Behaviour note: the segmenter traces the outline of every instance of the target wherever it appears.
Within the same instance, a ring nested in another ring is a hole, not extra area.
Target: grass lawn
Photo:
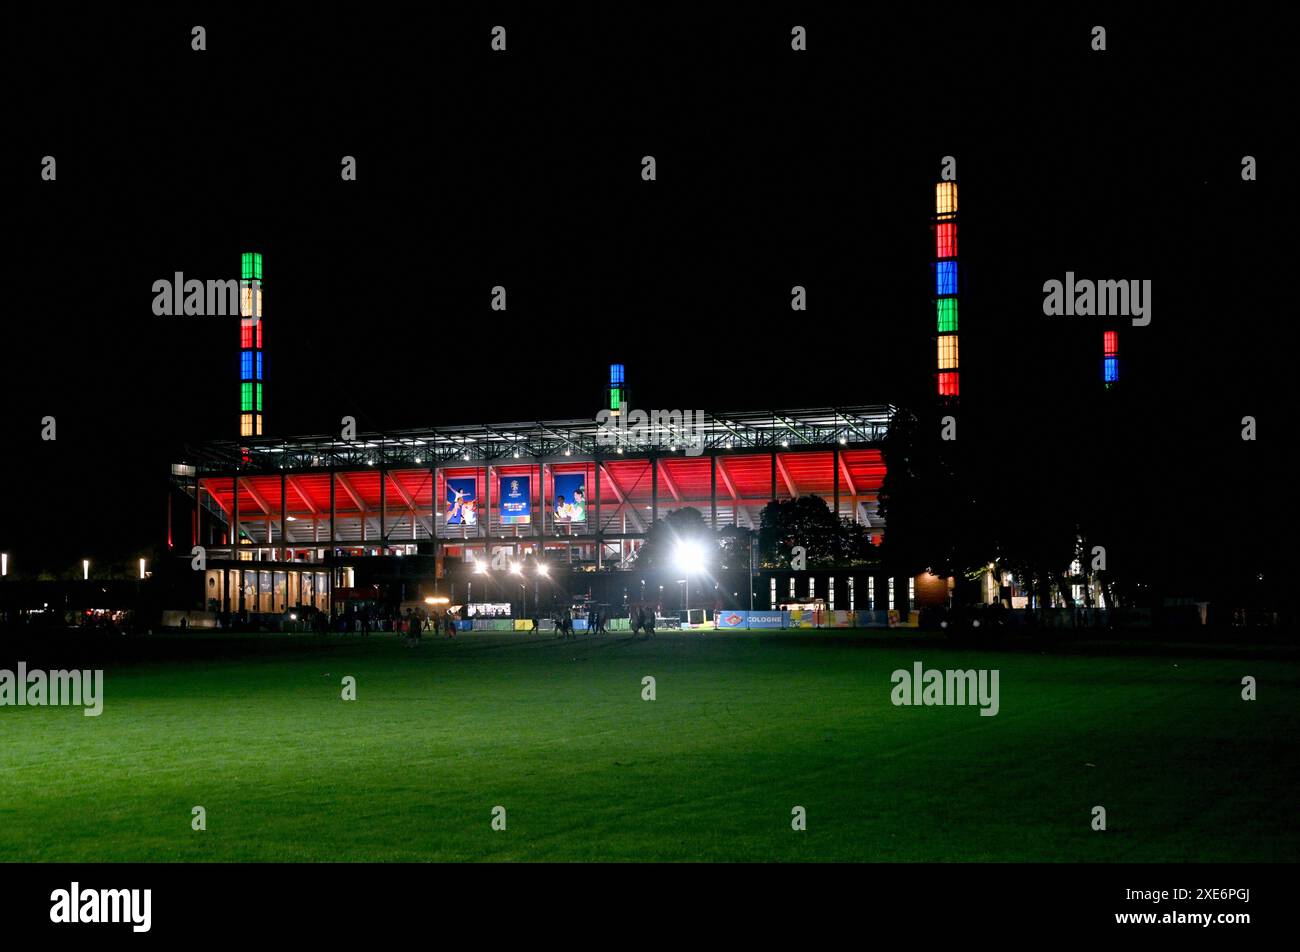
[[[874,632],[659,634],[652,641],[621,634],[564,642],[523,634],[468,634],[407,649],[393,637],[169,635],[135,640],[132,661],[105,664],[105,707],[97,719],[76,708],[0,707],[0,861],[436,861],[469,860],[1263,861],[1300,859],[1297,747],[1300,743],[1300,669],[1293,661],[1252,659],[1247,652],[1168,653],[958,650],[930,635]],[[976,707],[895,707],[889,675],[918,660],[928,668],[998,668],[1001,712],[981,718]],[[1240,700],[1242,675],[1258,678],[1259,700]],[[1089,829],[1094,804],[1107,810],[1107,831]],[[357,678],[357,701],[339,698],[344,675]],[[807,831],[791,831],[791,809],[806,808]],[[207,831],[190,830],[194,805],[207,811]],[[490,828],[495,805],[508,810],[505,832]],[[656,678],[656,701],[641,700],[646,675]]]

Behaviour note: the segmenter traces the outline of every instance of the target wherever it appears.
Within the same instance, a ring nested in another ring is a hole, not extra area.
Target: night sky
[[[1100,14],[993,21],[925,13],[896,22],[793,4],[779,14],[707,17],[649,10],[625,23],[589,5],[545,16],[498,6],[481,15],[361,16],[175,13],[18,22],[3,173],[9,238],[0,548],[57,570],[83,556],[123,557],[162,539],[167,468],[184,442],[237,436],[237,318],[153,316],[153,281],[172,277],[236,278],[242,250],[265,255],[266,432],[274,436],[335,431],[346,413],[364,429],[593,416],[609,360],[625,362],[633,402],[643,407],[726,409],[925,402],[933,387],[930,213],[942,155],[957,157],[961,204],[963,406],[995,464],[1054,470],[1106,463],[1138,492],[1210,529],[1221,518],[1267,523],[1280,539],[1294,517],[1285,471],[1296,316],[1284,279],[1294,270],[1294,179],[1280,145],[1295,108],[1276,81],[1282,34],[1267,22],[1137,21]],[[1072,270],[1080,277],[1153,280],[1153,323],[1122,332],[1122,418],[1145,450],[1134,460],[1096,459],[1101,325],[1096,318],[1044,318],[1042,283]],[[790,313],[790,288],[808,287],[808,313]],[[1258,417],[1260,442],[1240,440],[1242,415]],[[1094,19],[1108,29],[1106,53],[1089,50]],[[791,52],[790,27],[807,26],[809,51]],[[508,52],[490,51],[490,28],[507,26]],[[340,181],[341,156],[357,157],[358,181]],[[190,51],[193,24],[207,26],[207,52]],[[57,182],[40,181],[41,156],[57,157]],[[508,288],[508,312],[488,308],[495,284]],[[1245,154],[1258,159],[1258,182],[1240,180]],[[58,441],[39,439],[44,415],[57,417]],[[644,154],[656,156],[658,181],[640,180]]]

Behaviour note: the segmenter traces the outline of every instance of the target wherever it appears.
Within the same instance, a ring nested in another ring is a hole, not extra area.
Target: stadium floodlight
[[[547,577],[549,574],[549,566],[544,563],[538,563],[536,568],[537,574],[543,577]]]
[[[83,580],[88,580],[89,564],[90,564],[89,560],[83,559]]]
[[[8,553],[0,553],[0,578],[8,575]]]
[[[675,561],[678,568],[686,574],[699,573],[704,569],[704,551],[698,542],[685,540],[678,543],[675,552]]]
[[[512,562],[510,565],[510,573],[517,575],[522,575],[523,570],[522,565],[518,562]]]
[[[474,570],[476,574],[486,574],[488,569],[487,563],[484,561],[476,561],[474,564]]]
[[[142,580],[146,578],[146,560],[143,558],[139,558],[139,578]]]

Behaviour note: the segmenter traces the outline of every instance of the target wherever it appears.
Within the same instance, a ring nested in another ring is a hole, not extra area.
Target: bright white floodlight
[[[539,563],[536,568],[537,572],[540,576],[547,577],[549,574],[549,566],[544,563]]]
[[[510,565],[510,573],[517,575],[521,575],[523,570],[522,565],[518,562],[512,562]]]
[[[678,568],[686,574],[699,573],[704,569],[704,553],[702,548],[698,543],[690,541],[682,541],[677,545],[675,553],[675,561]]]

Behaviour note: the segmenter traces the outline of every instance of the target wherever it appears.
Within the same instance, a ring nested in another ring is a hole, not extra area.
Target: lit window
[[[260,350],[256,352],[256,380],[263,380],[263,355]]]
[[[263,388],[261,383],[257,383],[255,386],[256,401],[255,399],[256,409],[259,413],[263,410],[262,401]]]
[[[1106,357],[1104,360],[1104,381],[1108,383],[1118,381],[1118,357]]]
[[[241,320],[241,347],[245,349],[250,349],[254,347],[254,322],[250,319]]]
[[[828,595],[827,599],[828,607],[832,612],[835,608],[835,581],[833,576],[828,579]]]
[[[1109,356],[1117,356],[1118,352],[1117,341],[1117,332],[1113,331],[1104,331],[1104,355]]]
[[[259,253],[246,253],[241,253],[241,276],[242,280],[262,280],[262,255]]]
[[[888,578],[888,610],[895,610],[895,581],[893,577]]]
[[[848,589],[848,611],[855,611],[855,580],[853,576],[850,576],[847,581]]]
[[[254,435],[253,417],[251,413],[243,413],[241,416],[241,428],[240,430],[241,436],[250,436]]]
[[[937,331],[942,332],[958,332],[958,298],[943,298],[936,301],[937,319]]]
[[[959,373],[954,371],[952,372],[942,372],[938,374],[938,392],[940,396],[959,396]]]
[[[260,436],[263,434],[262,423],[262,416],[260,413],[256,415],[256,435]]]
[[[941,217],[952,217],[957,211],[958,206],[957,193],[957,185],[953,182],[941,182],[936,184],[936,214]]]
[[[253,380],[254,358],[254,352],[250,350],[245,350],[241,352],[241,380]]]
[[[875,611],[875,595],[874,576],[870,576],[868,579],[868,611]]]
[[[769,596],[769,607],[772,609],[776,609],[777,605],[777,601],[776,578],[770,579]]]
[[[958,337],[954,333],[938,336],[938,368],[945,370],[955,369],[959,368]]]
[[[957,262],[953,261],[937,262],[935,266],[936,286],[936,295],[940,296],[957,294]]]
[[[241,383],[241,411],[253,411],[253,383]]]
[[[610,394],[610,410],[619,410],[622,403],[621,396],[622,390],[616,387],[611,389]]]
[[[915,578],[908,578],[908,610],[910,611],[914,609],[915,605]]]
[[[936,226],[936,258],[952,258],[957,256],[957,227],[955,223],[941,223]]]
[[[624,382],[624,365],[620,364],[612,364],[610,368],[610,383],[614,386],[621,386]]]

